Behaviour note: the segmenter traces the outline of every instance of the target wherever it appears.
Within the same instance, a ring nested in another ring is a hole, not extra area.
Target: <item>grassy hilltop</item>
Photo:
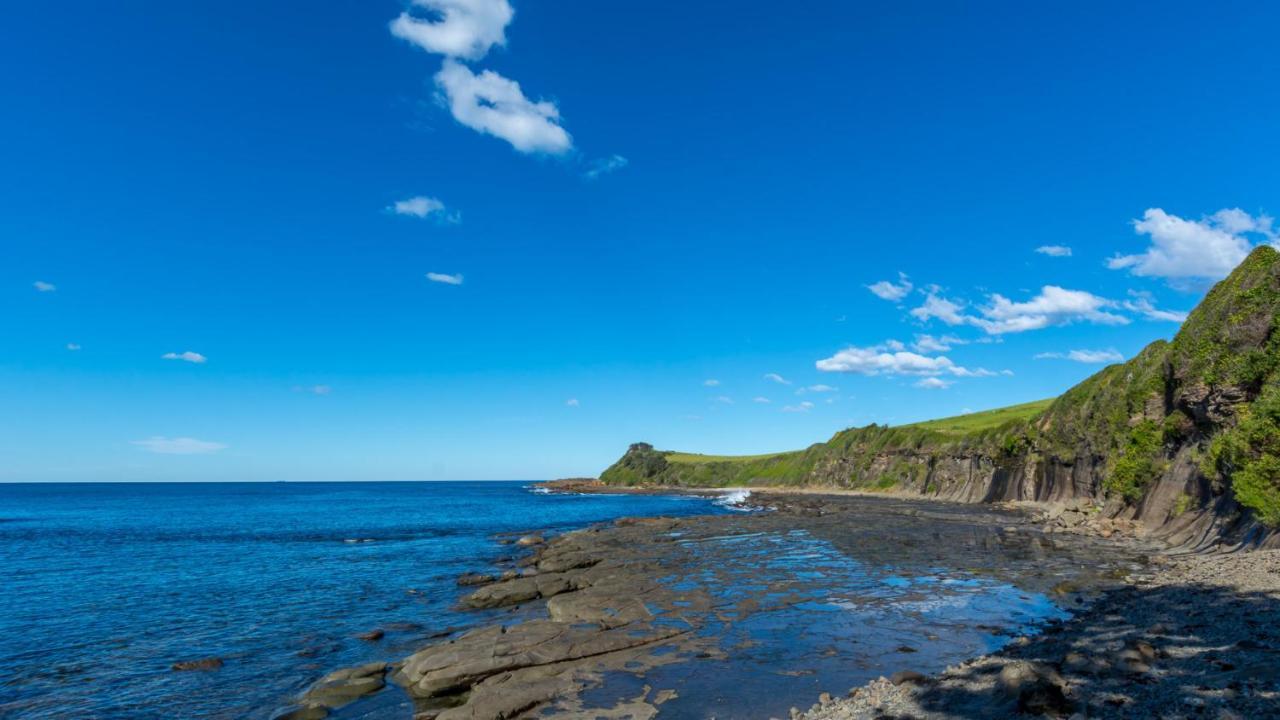
[[[1188,318],[1172,341],[1156,341],[1127,362],[1107,367],[1056,398],[972,414],[894,427],[875,425],[841,431],[828,440],[797,451],[751,456],[718,456],[658,450],[639,442],[600,476],[604,482],[619,485],[666,484],[688,486],[811,485],[912,492],[974,500],[1092,496],[1133,505],[1148,502],[1158,486],[1177,492],[1171,513],[1231,500],[1268,526],[1280,526],[1280,331],[1280,253],[1269,246],[1255,249],[1231,275],[1216,285]]]

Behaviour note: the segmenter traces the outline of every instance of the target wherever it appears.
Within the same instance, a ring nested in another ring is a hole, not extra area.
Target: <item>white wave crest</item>
[[[722,491],[721,496],[714,500],[714,504],[734,510],[745,511],[749,511],[755,509],[747,503],[751,495],[751,491],[746,489],[731,489],[733,490]]]

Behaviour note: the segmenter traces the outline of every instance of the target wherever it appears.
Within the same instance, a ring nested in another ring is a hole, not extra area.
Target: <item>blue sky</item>
[[[1177,329],[1177,318],[1252,245],[1277,240],[1270,218],[1280,177],[1280,107],[1273,33],[1280,11],[1262,4],[958,3],[811,4],[802,12],[772,3],[394,1],[353,3],[87,3],[9,7],[0,38],[0,250],[0,480],[302,480],[539,478],[597,473],[635,440],[702,452],[761,452],[802,447],[853,424],[905,422],[1047,397]]]

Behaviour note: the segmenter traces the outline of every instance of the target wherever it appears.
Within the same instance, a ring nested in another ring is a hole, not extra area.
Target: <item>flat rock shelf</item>
[[[989,652],[1069,616],[1068,611],[1142,567],[1153,546],[1078,535],[1048,533],[1026,511],[882,498],[771,494],[771,511],[690,518],[630,518],[549,538],[531,535],[506,567],[466,577],[458,612],[500,613],[494,621],[427,646],[388,665],[328,676],[279,717],[408,717],[445,720],[524,717],[685,718],[786,717],[793,706],[806,707],[825,692],[838,694],[892,672],[933,674],[956,662]],[[342,677],[349,677],[360,686],[345,693]],[[385,681],[388,689],[359,701],[363,690],[381,690]]]

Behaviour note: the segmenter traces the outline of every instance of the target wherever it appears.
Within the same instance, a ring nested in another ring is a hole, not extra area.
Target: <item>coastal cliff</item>
[[[827,441],[799,451],[748,457],[705,456],[656,450],[646,443],[634,443],[622,458],[600,475],[610,485],[745,486],[812,486],[912,494],[967,502],[1092,500],[1106,515],[1139,520],[1173,543],[1205,548],[1226,543],[1257,547],[1280,547],[1280,309],[1280,253],[1266,246],[1255,249],[1231,275],[1217,284],[1190,315],[1172,341],[1156,341],[1126,363],[1109,366],[1054,399],[989,412],[898,427],[873,425],[841,431]]]

